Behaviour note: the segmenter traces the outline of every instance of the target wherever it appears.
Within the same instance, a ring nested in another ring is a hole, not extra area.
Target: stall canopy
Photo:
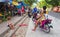
[[[5,2],[5,0],[0,0],[0,2]]]
[[[12,4],[17,6],[18,4],[19,6],[18,2],[13,1]]]
[[[12,3],[12,0],[9,0],[10,3]]]
[[[28,4],[26,4],[22,1],[18,3],[22,6],[28,6]]]
[[[11,0],[0,0],[0,2],[9,2],[7,1],[12,2],[12,0]]]

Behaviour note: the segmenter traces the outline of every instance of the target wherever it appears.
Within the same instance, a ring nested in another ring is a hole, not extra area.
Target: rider
[[[36,18],[37,14],[37,8],[35,7],[32,11],[33,18]]]
[[[37,12],[37,8],[35,8],[37,7],[33,8],[32,12],[33,10],[32,14],[33,12],[33,14]]]
[[[34,31],[35,31],[38,25],[39,22],[41,27],[42,25],[42,21],[48,18],[48,12],[46,10],[46,6],[43,6],[43,9],[41,13],[39,13],[41,14],[37,16],[37,19],[36,24],[33,30]]]

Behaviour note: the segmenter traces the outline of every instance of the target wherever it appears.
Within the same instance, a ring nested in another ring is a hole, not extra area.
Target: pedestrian
[[[31,17],[31,9],[29,7],[28,13],[28,17]]]
[[[37,16],[37,8],[35,7],[32,11],[33,18]]]
[[[34,13],[37,13],[37,8],[36,7],[33,9]]]
[[[21,13],[21,15],[23,15],[25,10],[24,11],[24,6],[22,6]]]
[[[28,12],[28,7],[26,10],[27,14]]]
[[[2,21],[2,12],[0,10],[0,24]]]
[[[18,9],[18,15],[22,16],[21,15],[21,9]]]

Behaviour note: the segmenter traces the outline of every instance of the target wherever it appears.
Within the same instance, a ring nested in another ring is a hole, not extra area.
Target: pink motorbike
[[[52,27],[53,29],[53,27],[54,26],[50,25],[52,21],[51,19],[47,19],[42,21],[42,25],[41,27],[39,22],[38,24],[39,26],[44,32],[49,33]],[[33,22],[36,23],[36,20],[34,18]]]

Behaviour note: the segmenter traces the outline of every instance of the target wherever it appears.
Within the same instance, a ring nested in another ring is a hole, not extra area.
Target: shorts
[[[8,27],[10,27],[9,24]]]

